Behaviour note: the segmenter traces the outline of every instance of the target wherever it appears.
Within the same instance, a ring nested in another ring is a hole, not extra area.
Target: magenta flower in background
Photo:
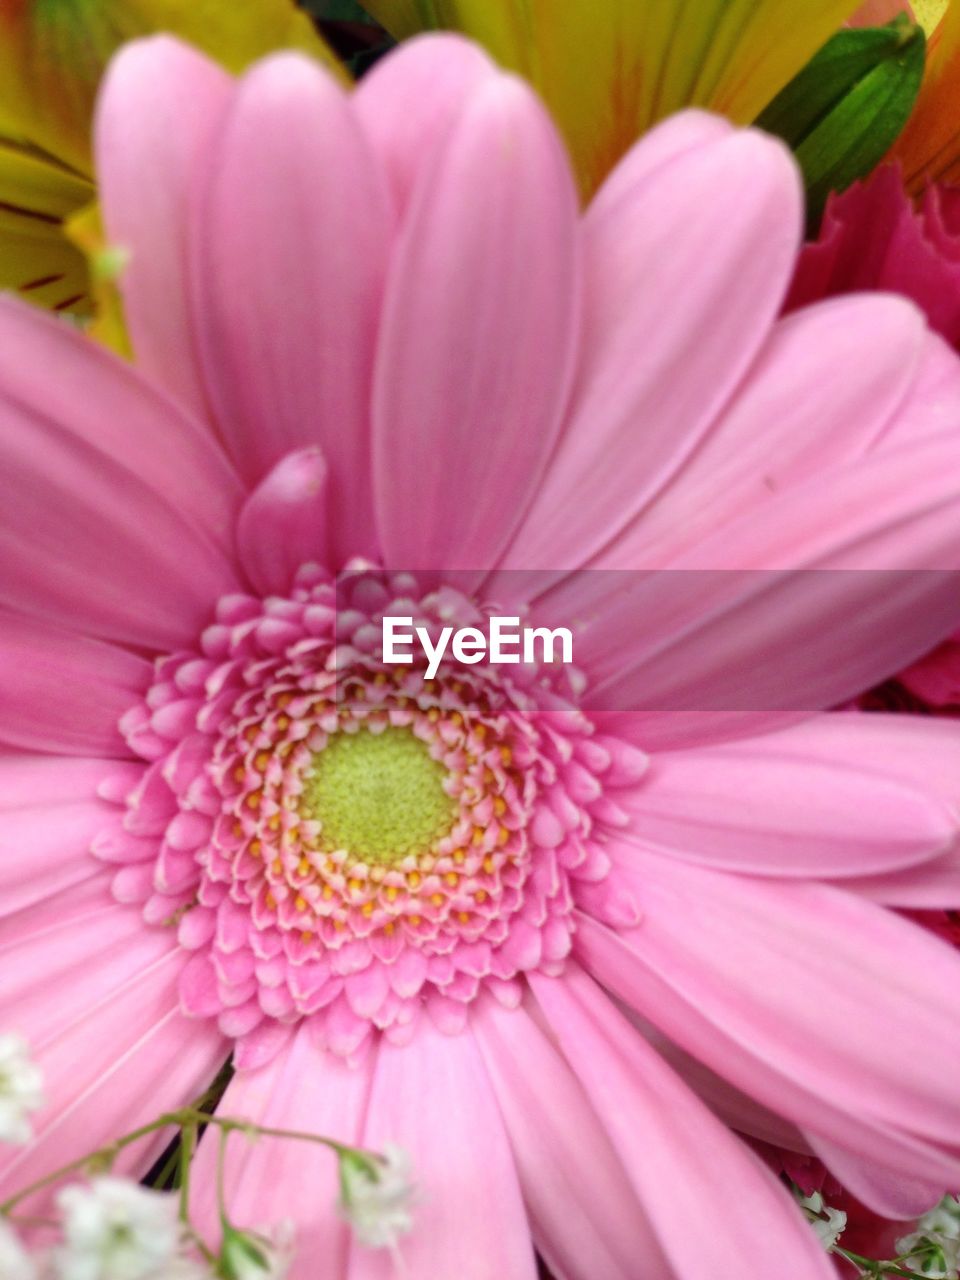
[[[787,304],[790,310],[825,298],[860,290],[880,290],[900,293],[914,300],[927,316],[929,325],[955,347],[960,345],[960,191],[944,186],[931,186],[916,206],[904,188],[899,166],[886,165],[839,196],[830,197],[818,241],[803,248]]]
[[[930,708],[960,708],[960,639],[956,635],[898,675],[898,679],[910,692]]]
[[[222,1106],[261,1123],[410,1151],[422,1196],[402,1255],[412,1277],[535,1277],[534,1243],[558,1278],[830,1276],[832,1266],[778,1181],[690,1089],[668,1059],[732,1122],[772,1141],[816,1154],[875,1211],[907,1217],[960,1183],[960,1111],[955,1094],[960,961],[951,948],[887,907],[937,908],[957,903],[960,742],[948,723],[825,712],[915,659],[960,621],[953,571],[960,560],[960,363],[907,301],[854,295],[778,319],[800,245],[801,197],[795,167],[779,143],[695,112],[673,119],[635,147],[581,218],[560,143],[534,97],[463,41],[416,41],[380,65],[350,99],[319,69],[292,55],[265,60],[239,83],[166,38],[131,46],[114,63],[99,111],[98,160],[109,237],[131,253],[124,287],[138,370],[122,365],[70,329],[10,301],[0,305],[0,602],[0,914],[0,1024],[26,1036],[43,1068],[49,1102],[36,1118],[37,1142],[5,1159],[1,1181],[10,1189],[203,1090],[231,1052],[238,1068]],[[336,1162],[327,1150],[262,1142],[233,1153],[226,1192],[238,1223],[297,1222],[298,1276],[386,1277],[392,1259],[351,1242],[335,1212]],[[383,613],[468,621],[503,603],[556,623],[576,620],[579,675],[445,664],[434,681],[384,670],[376,648]],[[215,1217],[212,1144],[202,1142],[194,1179],[199,1213]],[[730,687],[757,694],[731,713]]]

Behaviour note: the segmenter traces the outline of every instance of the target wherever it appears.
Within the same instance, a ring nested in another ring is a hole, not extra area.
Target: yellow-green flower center
[[[364,862],[386,865],[397,863],[409,856],[421,856],[450,831],[458,808],[443,788],[446,768],[431,757],[427,745],[406,728],[390,727],[377,734],[364,728],[355,733],[336,733],[315,757],[302,797],[302,813],[321,822],[320,842],[325,850],[344,850]]]

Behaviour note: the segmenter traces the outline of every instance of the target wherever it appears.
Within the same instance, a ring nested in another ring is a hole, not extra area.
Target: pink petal
[[[765,569],[783,566],[855,570],[904,569],[915,571],[954,568],[957,546],[951,535],[950,491],[942,482],[942,469],[956,462],[960,449],[954,433],[926,438],[909,449],[901,447],[878,450],[868,457],[837,468],[828,486],[818,474],[772,498],[765,510],[745,516],[672,563],[675,568]]]
[[[652,174],[662,170],[673,161],[729,136],[733,131],[733,126],[721,116],[698,109],[688,109],[673,114],[651,128],[611,172],[592,200],[590,207],[591,217],[595,220],[614,214],[618,205],[643,198],[645,184]]]
[[[771,752],[800,761],[814,759],[830,765],[847,766],[858,763],[870,771],[908,783],[954,809],[960,807],[960,735],[952,721],[900,714],[831,712],[817,716],[768,737],[766,741]]]
[[[748,511],[760,509],[777,493],[811,478],[823,482],[831,467],[862,457],[879,441],[898,411],[933,399],[928,394],[910,395],[930,338],[919,311],[902,299],[852,296],[810,308],[776,324],[749,375],[728,409],[719,417],[697,452],[636,522],[604,554],[597,564],[610,569],[662,564]],[[870,359],[863,359],[864,341],[870,341]],[[914,425],[913,439],[921,434]]]
[[[119,767],[108,761],[22,755],[0,757],[0,918],[12,916],[37,903],[54,902],[60,911],[66,898],[58,897],[64,889],[78,895],[81,885],[93,878],[105,879],[103,866],[89,851],[96,835],[119,822],[117,807],[98,799],[97,787]],[[13,924],[4,919],[4,937],[12,937]]]
[[[954,351],[936,334],[927,332],[920,360],[910,391],[882,434],[877,447],[883,450],[909,444],[928,435],[951,432],[955,429],[960,409],[960,364]]]
[[[328,468],[320,450],[314,447],[288,454],[271,471],[246,502],[239,517],[237,534],[240,562],[252,585],[264,594],[286,594],[297,571],[304,563],[328,561],[329,525]]]
[[[817,716],[780,735],[771,735],[767,740],[772,750],[802,757],[814,756],[828,765],[841,766],[856,758],[879,776],[894,777],[920,788],[954,811],[960,806],[960,736],[953,721],[896,714],[853,715],[843,713]],[[914,867],[846,879],[843,886],[889,906],[950,909],[960,902],[960,848],[954,846],[939,857]]]
[[[743,517],[658,574],[620,575],[620,594],[605,601],[602,627],[620,636],[632,617],[637,636],[632,655],[591,691],[592,706],[617,711],[642,706],[654,733],[681,711],[708,716],[717,712],[814,711],[837,705],[888,677],[930,648],[960,622],[955,569],[960,553],[960,494],[951,478],[960,450],[952,438],[941,438],[875,455],[837,469],[828,484],[818,477],[772,498],[764,510]]]
[[[387,173],[398,208],[405,211],[422,172],[447,139],[474,95],[497,73],[493,63],[478,46],[454,34],[440,33],[405,42],[388,58],[382,59],[361,79],[353,98],[356,113]]]
[[[723,874],[635,851],[615,857],[615,873],[641,897],[643,924],[615,937],[585,919],[577,935],[577,953],[599,979],[681,1045],[746,1092],[785,1115],[808,1134],[823,1133],[850,1150],[902,1174],[950,1182],[960,1176],[960,1118],[951,1065],[959,1046],[954,1010],[960,959],[948,946],[917,926],[854,896],[825,885],[762,880]]]
[[[121,716],[139,699],[151,678],[151,667],[145,660],[115,646],[75,636],[48,625],[0,610],[0,742],[33,750],[122,757],[131,754],[117,727]]]
[[[619,1014],[604,993],[575,965],[560,980],[533,976],[534,993],[561,1048],[595,1106],[676,1275],[695,1280],[737,1276],[739,1280],[770,1280],[770,1276],[787,1275],[793,1280],[826,1280],[835,1275],[831,1262],[785,1190],[768,1170],[706,1109]]]
[[[868,1160],[853,1156],[841,1146],[823,1138],[813,1137],[812,1144],[815,1151],[842,1183],[844,1188],[884,1217],[904,1220],[917,1218],[935,1208],[943,1197],[946,1189],[942,1184],[914,1178],[905,1178],[878,1167]]]
[[[119,905],[110,894],[110,873],[100,868],[98,877],[82,886],[25,909],[4,921],[2,952],[4,962],[0,982],[0,997],[6,1022],[14,1021],[40,1043],[50,1039],[59,1028],[95,1008],[107,990],[121,985],[128,972],[141,971],[165,957],[175,943],[172,934],[146,929],[138,911]],[[118,953],[123,951],[128,970],[124,971]]]
[[[56,1120],[0,1174],[0,1193],[9,1194],[94,1149],[174,1108],[187,1105],[209,1087],[230,1050],[212,1024],[189,1025],[176,1010],[165,1011],[150,982],[137,997],[142,1019],[135,1020],[129,998],[104,1011],[97,1021],[39,1058],[49,1096],[58,1096]],[[115,1172],[137,1178],[143,1176],[175,1135],[170,1128],[125,1149],[114,1165]],[[94,1059],[92,1069],[85,1060],[91,1042],[100,1039],[110,1050],[108,1056]],[[66,1080],[75,1092],[74,1100],[64,1106],[61,1086]],[[43,1207],[40,1197],[25,1203],[34,1211]],[[128,1041],[120,1039],[126,1029]]]
[[[101,784],[107,789],[111,800],[122,799],[142,775],[143,766],[95,759],[65,759],[27,754],[0,754],[0,809],[16,808],[29,805],[84,800],[100,793]],[[109,805],[103,812],[111,812]]]
[[[409,1045],[397,1048],[382,1040],[379,1046],[363,1137],[365,1147],[376,1151],[392,1141],[408,1151],[421,1198],[415,1210],[413,1231],[402,1239],[400,1249],[410,1276],[455,1277],[459,1280],[535,1280],[536,1266],[513,1158],[491,1084],[475,1041],[468,1032],[447,1037],[422,1018]],[[348,1272],[349,1280],[394,1280],[394,1261],[386,1251],[367,1251],[353,1244]]]
[[[146,930],[135,920],[141,938],[133,946],[123,920],[132,914],[114,904],[113,917],[103,915],[97,929],[84,930],[85,943],[78,941],[74,971],[61,977],[67,958],[47,942],[47,963],[37,954],[34,987],[28,1006],[5,1004],[5,1025],[18,1028],[27,1039],[42,1070],[48,1103],[35,1119],[36,1141],[6,1154],[0,1174],[0,1195],[8,1194],[173,1107],[185,1105],[212,1082],[229,1049],[212,1026],[185,1022],[177,1007],[177,976],[182,959],[171,934]],[[144,1173],[171,1136],[162,1133],[125,1151],[116,1165],[119,1172]],[[6,956],[4,967],[28,963],[25,953]],[[30,1202],[30,1209],[42,1209],[41,1198]]]
[[[199,416],[206,416],[207,402],[197,361],[188,302],[188,220],[191,192],[202,173],[211,163],[215,134],[232,95],[232,79],[213,62],[166,35],[126,44],[111,64],[99,96],[95,130],[97,168],[108,242],[130,255],[121,277],[126,319],[139,367]]]
[[[58,899],[58,895],[68,890],[74,894],[90,878],[103,875],[103,866],[90,853],[94,840],[111,820],[94,798],[88,801],[20,808],[4,813],[0,836],[0,918],[14,915],[36,903]]]
[[[627,1006],[621,1006],[621,1010],[659,1055],[697,1096],[730,1128],[774,1146],[799,1153],[810,1154],[810,1145],[796,1126],[714,1072],[700,1060],[679,1047],[643,1016]]]
[[[110,892],[110,876],[101,865],[93,863],[91,872],[83,882],[71,887],[69,893],[56,890],[46,897],[26,903],[8,912],[4,911],[3,937],[0,943],[0,953],[5,953],[36,937],[44,935],[56,937],[56,931],[61,924],[116,911],[117,905]],[[22,981],[25,975],[21,975],[13,981]]]
[[[237,588],[228,539],[240,493],[235,476],[205,429],[181,414],[128,367],[63,323],[16,301],[0,299],[0,407],[5,425],[0,453],[0,597],[5,604],[64,627],[150,648],[171,648],[196,638],[218,596]]]
[[[491,999],[475,1009],[470,1021],[490,1074],[513,1150],[537,1249],[553,1272],[570,1280],[636,1280],[638,1257],[650,1275],[667,1275],[670,1269],[590,1099],[555,1046],[526,1009],[506,1011]]]
[[[186,962],[180,975],[179,990],[181,1006],[185,1014],[193,1018],[206,1018],[216,1016],[224,1007],[219,995],[217,975],[212,961],[206,951],[192,956]]]
[[[947,854],[933,861],[896,873],[858,878],[847,881],[844,887],[886,906],[904,908],[954,910],[960,900],[960,849],[953,849]]]
[[[230,1139],[225,1186],[231,1221],[241,1227],[263,1230],[289,1219],[296,1229],[297,1255],[289,1280],[317,1280],[317,1276],[343,1277],[348,1247],[347,1228],[338,1218],[335,1207],[339,1189],[337,1158],[328,1148],[312,1142],[262,1138],[252,1143],[237,1135]],[[316,1048],[307,1029],[302,1026],[294,1038],[263,1068],[238,1071],[228,1087],[219,1109],[224,1116],[243,1118],[263,1126],[330,1137],[349,1145],[359,1144],[370,1077],[370,1065],[352,1067]],[[195,1223],[215,1237],[219,1223],[216,1199],[217,1133],[208,1129],[193,1167],[191,1208]]]
[[[121,800],[143,775],[143,765],[96,759],[61,758],[24,753],[20,754],[0,753],[0,810],[91,799],[98,794],[109,795],[110,801]],[[112,805],[105,805],[104,814],[116,813]]]
[[[655,170],[625,198],[599,202],[585,219],[585,308],[583,350],[571,417],[548,473],[507,560],[509,568],[579,567],[621,530],[691,454],[758,351],[780,306],[800,236],[800,196],[796,169],[781,145],[758,133],[736,132],[687,151]]]
[[[927,861],[949,850],[960,833],[956,807],[946,803],[907,770],[905,778],[890,760],[886,769],[879,768],[869,749],[878,736],[867,729],[859,746],[844,757],[817,753],[816,730],[803,726],[732,743],[686,751],[656,753],[640,786],[617,797],[634,817],[628,838],[674,852],[686,860],[731,870],[800,878],[836,878],[887,872]],[[960,738],[958,734],[954,754],[960,767]]]
[[[248,1070],[265,1066],[273,1060],[281,1050],[285,1048],[297,1033],[297,1026],[274,1021],[262,1022],[251,1034],[237,1042],[234,1051],[234,1066],[239,1070]]]
[[[847,297],[809,308],[777,324],[743,388],[695,453],[654,501],[595,562],[595,567],[631,570],[670,563],[670,559],[750,511],[761,515],[771,496],[811,478],[822,480],[831,468],[877,450],[905,446],[927,436],[952,429],[960,414],[960,362],[939,338],[925,330],[917,310],[900,298]],[[617,595],[623,584],[613,575],[572,575],[552,590],[545,603],[550,616],[579,616],[586,606],[600,613],[604,595]],[[577,658],[595,672],[606,670],[627,638],[604,616],[599,625],[579,638]],[[871,332],[871,360],[861,360],[863,332]]]
[[[379,303],[393,232],[393,217],[385,178],[374,159],[345,94],[323,70],[300,55],[284,54],[265,59],[244,77],[227,117],[198,222],[194,268],[197,280],[194,308],[206,384],[222,435],[248,482],[256,483],[286,452],[316,443],[323,449],[339,506],[337,555],[371,554],[371,500],[366,481],[369,470],[369,395]]]
[[[486,568],[504,544],[538,482],[554,444],[569,386],[578,312],[577,203],[568,164],[552,125],[532,93],[511,77],[486,78],[460,116],[446,144],[421,178],[401,234],[386,296],[374,395],[374,473],[381,544],[388,563],[399,568]]]

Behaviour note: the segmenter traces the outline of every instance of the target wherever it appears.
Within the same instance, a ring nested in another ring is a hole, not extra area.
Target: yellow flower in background
[[[301,48],[339,69],[339,64],[292,0],[0,0],[0,289],[12,289],[47,307],[84,313],[89,307],[90,282],[85,256],[65,232],[65,225],[94,198],[89,138],[93,105],[102,72],[115,50],[128,39],[158,31],[173,32],[215,57],[231,71],[238,71],[266,53],[281,48]],[[91,241],[90,218],[77,223],[72,236],[86,247]]]
[[[589,196],[624,151],[651,123],[691,103],[724,113],[740,124],[751,122],[858,6],[858,0],[364,0],[364,7],[399,39],[426,28],[443,27],[463,32],[482,42],[499,62],[531,79],[548,103],[565,134],[576,163],[584,196]]]
[[[63,221],[93,198],[93,181],[12,140],[0,137],[0,289],[15,289],[38,304],[58,309],[81,308],[87,293],[87,268],[82,254],[64,237]]]
[[[948,8],[949,0],[915,0],[912,6],[913,13],[917,20],[928,32],[932,32],[939,23]]]
[[[894,151],[894,157],[901,161],[908,187],[918,194],[932,181],[960,182],[960,0],[949,0],[948,4],[939,4],[939,18],[932,30],[925,81],[915,110]],[[931,16],[915,4],[915,12],[922,21]]]

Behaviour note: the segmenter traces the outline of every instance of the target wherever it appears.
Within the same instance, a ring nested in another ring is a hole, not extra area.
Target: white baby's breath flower
[[[38,1269],[34,1261],[29,1255],[11,1226],[0,1217],[0,1277],[4,1280],[39,1280]]]
[[[411,1210],[415,1199],[415,1188],[410,1178],[410,1161],[406,1151],[389,1143],[379,1157],[344,1150],[340,1158],[341,1197],[339,1207],[342,1215],[350,1225],[358,1241],[369,1248],[394,1248],[399,1237],[412,1229],[413,1221]]]
[[[32,1131],[27,1118],[30,1112],[36,1111],[44,1104],[41,1069],[31,1060],[28,1043],[18,1034],[5,1033],[0,1035],[0,1142],[21,1144],[30,1140]]]
[[[829,1251],[836,1245],[847,1224],[847,1213],[826,1206],[823,1217],[813,1220],[812,1225],[824,1248]]]
[[[177,1268],[190,1267],[182,1255],[183,1235],[176,1197],[141,1187],[128,1180],[112,1177],[100,1177],[85,1185],[71,1185],[59,1193],[58,1201],[63,1217],[63,1244],[56,1254],[58,1280],[165,1280]]]
[[[816,1192],[807,1197],[800,1198],[800,1203],[807,1212],[808,1220],[826,1250],[830,1251],[835,1247],[847,1224],[847,1214],[840,1210],[833,1209],[826,1204],[821,1193]]]
[[[921,1275],[941,1280],[957,1280],[960,1275],[960,1201],[953,1197],[946,1197],[938,1206],[919,1220],[916,1231],[896,1242],[898,1254],[905,1259],[903,1266]]]
[[[254,1231],[244,1231],[231,1227],[225,1231],[221,1252],[221,1263],[225,1274],[231,1280],[284,1280],[291,1266],[294,1254],[294,1230],[292,1222],[285,1220],[266,1232]]]
[[[947,1196],[932,1210],[921,1218],[918,1224],[918,1228],[929,1234],[953,1241],[960,1241],[960,1200],[952,1196]]]

